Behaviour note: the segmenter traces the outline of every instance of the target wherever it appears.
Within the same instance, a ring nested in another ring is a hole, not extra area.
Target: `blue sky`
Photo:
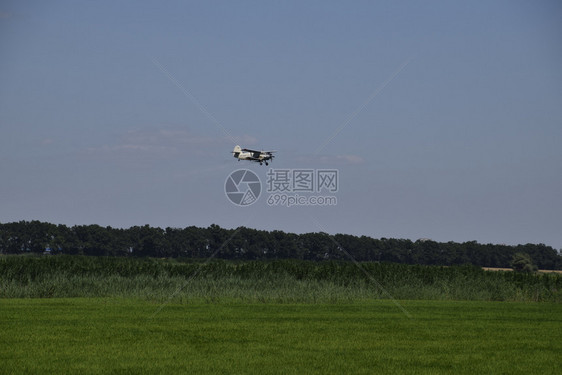
[[[303,233],[321,231],[380,237],[515,244],[532,242],[562,248],[562,65],[562,5],[554,1],[411,2],[333,1],[260,2],[36,1],[5,1],[0,7],[0,222],[39,220],[65,224],[95,224],[123,227],[148,224],[163,227],[207,226],[214,223],[231,229],[238,226]],[[272,167],[280,169],[338,169],[339,181],[336,207],[268,207],[265,196],[249,207],[231,205],[224,193],[225,179],[239,167],[254,170],[265,184],[268,167],[237,161],[230,154],[235,142],[244,147],[279,150]]]

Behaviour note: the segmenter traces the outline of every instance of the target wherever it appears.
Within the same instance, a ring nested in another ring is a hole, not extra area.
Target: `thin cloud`
[[[361,164],[366,161],[360,156],[351,154],[344,154],[342,155],[324,155],[304,156],[297,159],[300,161],[313,161],[324,164],[343,165],[352,165]]]
[[[357,155],[335,155],[335,159],[338,161],[341,161],[350,164],[359,164],[364,162],[364,159],[361,157]]]
[[[233,146],[229,138],[225,137],[209,137],[196,134],[187,129],[181,129],[161,128],[159,129],[142,129],[132,130],[120,135],[114,144],[109,144],[88,148],[87,153],[91,155],[118,156],[136,156],[138,157],[147,156],[159,158],[171,158],[183,155],[199,155],[220,152],[229,152]],[[244,145],[252,145],[257,143],[257,139],[251,136],[246,135],[238,137]]]

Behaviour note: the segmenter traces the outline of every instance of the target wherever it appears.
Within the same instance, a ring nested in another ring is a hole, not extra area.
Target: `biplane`
[[[242,148],[237,144],[232,152],[234,157],[239,160],[247,160],[257,162],[259,162],[261,166],[264,163],[269,166],[268,161],[272,161],[274,157],[273,153],[277,151],[263,151],[253,150],[245,148]]]

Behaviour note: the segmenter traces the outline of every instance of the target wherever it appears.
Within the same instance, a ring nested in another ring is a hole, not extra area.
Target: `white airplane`
[[[261,166],[263,162],[268,166],[268,160],[272,161],[274,157],[273,153],[277,151],[260,151],[242,148],[237,144],[232,152],[234,157],[239,160],[246,160],[259,162]]]

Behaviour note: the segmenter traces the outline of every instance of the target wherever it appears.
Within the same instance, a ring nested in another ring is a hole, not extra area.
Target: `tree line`
[[[131,227],[127,229],[88,225],[66,226],[37,221],[22,221],[0,224],[0,254],[54,254],[173,258],[207,258],[212,256],[222,259],[245,260],[297,259],[302,260],[348,260],[430,265],[456,265],[469,264],[485,267],[510,267],[514,254],[519,253],[527,254],[539,269],[562,269],[562,257],[556,249],[542,244],[527,244],[514,246],[494,244],[481,244],[475,241],[461,243],[387,238],[374,239],[370,237],[341,234],[312,233],[296,234],[276,230],[266,231],[247,228],[226,229],[214,224],[206,228],[191,226],[184,228],[160,228],[147,225]]]

